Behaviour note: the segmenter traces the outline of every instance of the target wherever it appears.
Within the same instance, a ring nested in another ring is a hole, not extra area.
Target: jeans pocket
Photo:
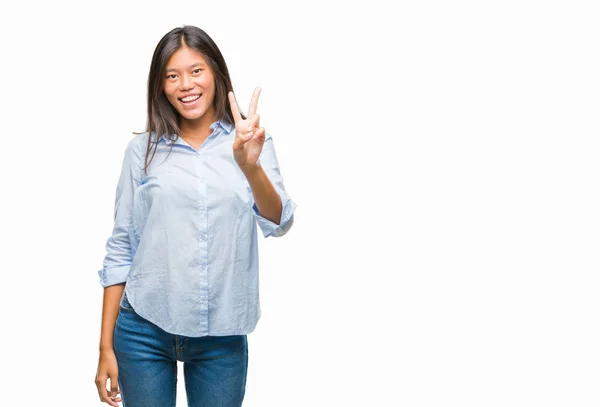
[[[125,291],[124,290],[121,300],[120,305],[120,309],[127,312],[134,312],[133,308],[132,307],[128,301],[127,298]]]

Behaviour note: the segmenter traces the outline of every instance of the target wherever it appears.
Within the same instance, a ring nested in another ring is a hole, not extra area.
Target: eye
[[[176,74],[171,74],[166,76],[168,77],[166,78],[171,79],[175,79]]]
[[[202,70],[198,68],[196,69],[195,69],[191,72],[194,73],[198,73]]]

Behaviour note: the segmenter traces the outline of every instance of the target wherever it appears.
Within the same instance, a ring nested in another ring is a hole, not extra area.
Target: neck
[[[207,112],[201,117],[197,119],[193,120],[182,119],[180,123],[180,128],[182,138],[197,139],[202,140],[208,137],[211,133],[210,125],[217,120],[215,112]]]

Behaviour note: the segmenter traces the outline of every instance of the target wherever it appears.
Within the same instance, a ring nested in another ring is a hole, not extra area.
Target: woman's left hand
[[[235,124],[236,134],[233,146],[233,152],[235,160],[241,170],[245,173],[251,172],[259,166],[259,159],[265,139],[265,129],[261,127],[259,122],[260,118],[256,111],[261,88],[257,87],[253,94],[246,119],[242,119],[235,97],[231,90],[228,94],[229,100]]]

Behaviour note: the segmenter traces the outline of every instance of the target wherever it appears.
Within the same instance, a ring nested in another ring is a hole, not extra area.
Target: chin
[[[180,115],[184,118],[188,120],[195,120],[200,118],[203,116],[204,112],[195,113],[191,112],[180,112]]]

